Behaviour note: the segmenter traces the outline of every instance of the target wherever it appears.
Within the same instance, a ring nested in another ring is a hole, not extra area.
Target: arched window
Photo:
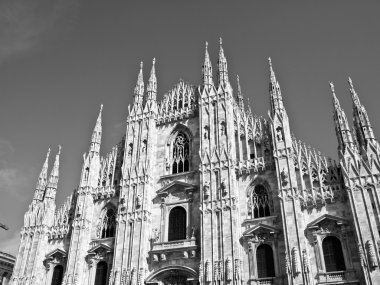
[[[93,285],[106,285],[107,283],[107,271],[108,267],[106,262],[104,261],[102,261],[97,264],[95,280],[95,284]]]
[[[102,224],[101,238],[115,237],[116,223],[116,218],[115,211],[112,209],[108,209],[103,219]]]
[[[333,236],[328,236],[323,240],[322,245],[325,264],[326,272],[341,271],[346,270],[345,265],[341,243],[339,239]]]
[[[272,201],[270,199],[266,189],[263,185],[259,184],[260,185],[256,185],[251,194],[249,205],[252,218],[259,218],[267,216],[270,216],[270,210]]]
[[[257,248],[256,255],[257,270],[258,274],[258,278],[275,277],[274,263],[273,252],[272,248],[268,245],[266,244],[262,244]]]
[[[186,239],[186,211],[184,208],[180,207],[175,207],[170,211],[169,218],[169,226],[168,237],[168,241],[172,241]]]
[[[63,280],[63,266],[61,265],[56,265],[54,268],[52,280],[51,285],[61,285]]]
[[[188,136],[182,132],[179,132],[174,141],[172,147],[172,172],[173,174],[185,172],[190,170],[190,145]]]

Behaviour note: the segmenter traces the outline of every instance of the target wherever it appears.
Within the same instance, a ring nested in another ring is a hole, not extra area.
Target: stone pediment
[[[192,191],[196,189],[197,186],[193,184],[191,184],[181,181],[174,181],[166,185],[157,191],[157,195],[160,196],[167,196],[169,193],[180,190],[188,191]]]
[[[103,243],[101,243],[97,245],[89,250],[88,249],[88,253],[89,255],[93,254],[104,253],[108,253],[112,251],[112,248],[109,246]]]
[[[251,237],[255,235],[264,233],[272,235],[276,234],[280,231],[276,228],[265,224],[258,224],[248,229],[243,233],[243,237]]]
[[[340,226],[348,224],[348,220],[345,219],[337,216],[333,216],[328,214],[324,214],[324,215],[318,218],[312,222],[307,225],[307,228],[310,229],[317,229],[324,226],[325,225],[330,225],[332,224],[336,226]]]
[[[56,256],[60,256],[64,258],[67,256],[67,252],[63,250],[59,249],[56,249],[50,252],[51,253],[46,254],[46,258],[48,259],[52,259]]]

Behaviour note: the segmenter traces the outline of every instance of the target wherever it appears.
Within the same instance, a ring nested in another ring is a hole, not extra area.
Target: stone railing
[[[238,161],[236,167],[240,174],[241,173],[250,173],[251,171],[256,172],[263,171],[269,168],[273,165],[273,160],[271,159],[265,159],[265,157],[257,157],[259,158],[250,159],[242,161]]]
[[[102,199],[109,198],[113,197],[115,194],[116,190],[114,186],[100,186],[102,187],[98,187],[93,191],[92,195],[94,200],[98,200]]]
[[[358,278],[356,278],[356,274],[354,270],[348,270],[344,271],[339,271],[327,272],[323,272],[318,274],[318,279],[319,283],[339,282],[342,281],[354,281]]]
[[[110,237],[108,238],[104,238],[92,240],[90,243],[90,249],[91,249],[99,245],[99,244],[103,244],[108,246],[113,249],[114,243],[115,238],[114,237]]]
[[[276,278],[272,277],[268,277],[266,278],[262,278],[256,279],[256,284],[259,285],[270,285],[274,284],[274,279]]]
[[[185,258],[195,258],[197,249],[196,238],[191,238],[191,239],[171,241],[167,242],[152,242],[152,247],[150,253],[151,259],[153,262],[166,261],[172,259]]]

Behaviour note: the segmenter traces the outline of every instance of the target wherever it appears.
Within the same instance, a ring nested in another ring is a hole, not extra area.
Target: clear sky
[[[140,61],[144,61],[145,80],[147,81],[152,59],[156,57],[159,99],[181,78],[193,84],[199,84],[204,54],[204,42],[209,41],[209,49],[215,72],[218,52],[218,40],[221,35],[229,67],[230,80],[235,87],[235,78],[239,73],[243,94],[250,100],[254,113],[267,117],[269,106],[268,86],[269,76],[267,57],[272,57],[273,65],[281,86],[286,108],[290,117],[292,132],[299,138],[329,156],[337,158],[337,144],[332,117],[332,101],[328,81],[334,81],[337,95],[350,120],[352,107],[346,78],[351,75],[361,100],[367,109],[376,134],[380,135],[379,95],[380,47],[379,1],[203,1],[124,1],[74,0],[0,0],[0,221],[10,227],[9,231],[0,230],[0,250],[16,254],[24,214],[33,196],[36,181],[49,145],[54,158],[58,143],[62,145],[60,177],[57,203],[61,204],[67,195],[78,185],[84,152],[88,150],[89,141],[101,102],[103,105],[103,141],[101,151],[106,154],[123,136],[128,105],[131,101]]]

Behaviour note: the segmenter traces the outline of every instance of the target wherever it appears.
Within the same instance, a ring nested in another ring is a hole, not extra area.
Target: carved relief
[[[202,261],[199,265],[199,283],[202,284],[203,280],[203,266]]]
[[[303,261],[304,271],[305,273],[309,273],[310,272],[310,268],[309,257],[306,249],[305,248],[302,252],[302,257]]]
[[[226,179],[223,179],[221,183],[221,185],[222,195],[225,196],[228,194],[227,188]]]
[[[210,185],[209,187],[209,183],[208,181],[204,183],[203,188],[204,199],[207,200],[210,194],[210,189],[209,191]]]
[[[137,195],[136,200],[136,208],[140,208],[142,205],[142,197],[139,193],[139,195]]]
[[[234,268],[235,274],[235,280],[240,280],[241,278],[241,265],[242,261],[238,259],[235,259],[235,264]]]

